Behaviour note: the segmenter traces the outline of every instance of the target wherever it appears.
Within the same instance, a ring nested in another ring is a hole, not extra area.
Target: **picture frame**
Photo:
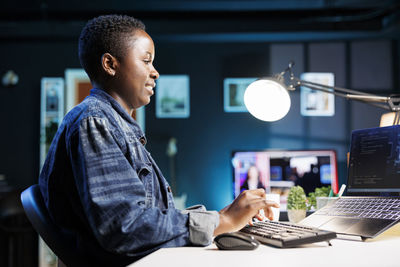
[[[257,80],[257,78],[224,78],[224,111],[227,112],[248,112],[248,111],[244,104],[244,93],[249,84]]]
[[[40,169],[43,164],[52,140],[58,128],[61,123],[64,116],[64,79],[59,77],[55,78],[43,77],[41,80],[41,106],[40,129]]]
[[[334,95],[329,93],[313,90],[305,86],[301,86],[300,93],[300,104],[301,114],[304,116],[334,116],[335,112],[335,99]],[[330,86],[334,86],[334,73],[322,73],[310,72],[308,73],[304,73],[300,75],[300,79],[303,80],[321,84]]]
[[[190,80],[188,75],[161,75],[157,81],[156,92],[156,118],[188,118],[190,115]]]
[[[72,109],[72,108],[78,104],[89,94],[91,89],[92,89],[92,85],[89,78],[84,70],[85,69],[66,69],[65,71],[66,93],[65,92],[66,98],[66,113]]]
[[[41,170],[52,141],[59,126],[60,125],[65,114],[64,101],[65,103],[65,82],[64,78],[58,77],[41,77],[41,97],[40,128],[40,170]],[[38,247],[39,255],[39,267],[51,267],[56,266],[57,259],[55,255],[41,238],[39,236],[39,243]]]

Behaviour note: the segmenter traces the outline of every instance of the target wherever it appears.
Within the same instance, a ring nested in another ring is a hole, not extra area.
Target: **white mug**
[[[275,202],[279,204],[280,206],[280,194],[276,194],[270,193],[268,194],[266,194],[266,200],[270,200]],[[273,214],[273,221],[279,221],[280,212],[280,208],[271,207]]]

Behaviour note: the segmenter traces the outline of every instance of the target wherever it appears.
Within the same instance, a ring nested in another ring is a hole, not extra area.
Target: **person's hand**
[[[272,220],[273,214],[271,207],[279,208],[279,204],[272,201],[266,200],[266,195],[264,189],[258,189],[254,190],[248,190],[244,191],[229,205],[223,209],[219,212],[220,216],[220,222],[214,233],[215,236],[222,233],[229,232],[237,231],[244,227],[247,223],[251,221],[253,217],[254,217],[262,221],[263,217],[259,214],[259,210],[263,209],[266,217]]]

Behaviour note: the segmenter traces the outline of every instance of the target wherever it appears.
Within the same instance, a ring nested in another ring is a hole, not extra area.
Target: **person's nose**
[[[150,73],[150,77],[155,80],[157,80],[159,78],[159,74],[157,70],[153,67],[152,71]]]

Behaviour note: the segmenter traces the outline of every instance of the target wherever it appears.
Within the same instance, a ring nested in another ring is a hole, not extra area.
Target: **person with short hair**
[[[175,208],[170,187],[156,163],[145,147],[147,139],[137,123],[131,116],[134,110],[149,103],[159,74],[153,65],[155,54],[155,47],[142,22],[132,17],[120,15],[105,15],[90,20],[83,29],[79,39],[79,60],[90,78],[93,88],[88,96],[65,116],[53,140],[39,178],[40,188],[51,217],[63,232],[75,241],[81,256],[87,257],[94,266],[125,266],[160,248],[184,246],[205,246],[211,243],[213,236],[226,232],[237,231],[243,227],[254,217],[260,219],[259,210],[263,208],[268,217],[272,217],[271,206],[278,206],[265,200],[265,190],[245,191],[227,207],[220,211],[208,211],[202,206],[193,207],[186,210],[179,210]]]

